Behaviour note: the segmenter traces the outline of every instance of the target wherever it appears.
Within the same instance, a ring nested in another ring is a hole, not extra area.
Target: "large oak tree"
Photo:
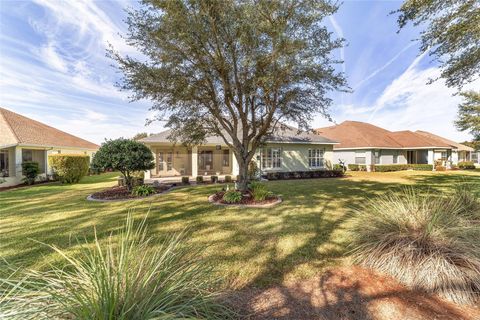
[[[328,92],[346,89],[346,82],[343,74],[336,71],[335,64],[341,62],[332,58],[332,51],[343,46],[343,39],[334,39],[322,21],[337,10],[336,4],[328,0],[269,1],[265,0],[143,0],[140,8],[129,11],[127,22],[129,29],[126,40],[143,54],[143,59],[124,56],[112,50],[111,55],[117,61],[124,77],[120,87],[134,92],[134,99],[150,99],[153,104],[152,109],[159,111],[158,119],[168,119],[166,125],[172,129],[171,140],[189,144],[199,144],[209,135],[220,135],[226,144],[231,147],[239,164],[240,188],[246,189],[248,164],[267,136],[283,121],[294,122],[304,130],[315,114],[322,114],[328,117],[328,107],[331,103]]]

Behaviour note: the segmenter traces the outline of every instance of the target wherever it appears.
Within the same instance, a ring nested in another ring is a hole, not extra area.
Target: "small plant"
[[[226,175],[228,176],[225,176],[225,183],[231,183],[232,181],[232,177],[230,175]]]
[[[5,279],[0,279],[0,314],[10,319],[75,319],[80,320],[103,319],[121,319],[125,320],[146,319],[232,319],[232,313],[228,308],[219,303],[217,287],[218,280],[214,277],[212,265],[204,260],[201,247],[190,245],[183,234],[170,235],[160,242],[148,236],[145,219],[136,226],[130,213],[123,228],[111,235],[104,241],[100,241],[96,236],[93,242],[79,242],[80,251],[74,253],[52,246],[48,246],[62,258],[62,267],[51,266],[51,270],[43,271],[27,271],[24,276],[17,271]]]
[[[253,197],[255,201],[263,201],[267,198],[273,194],[269,191],[264,183],[254,181],[250,183],[249,187],[251,191]]]
[[[239,203],[242,199],[242,194],[240,191],[230,190],[231,191],[226,191],[223,196],[223,201],[233,204],[234,203]]]
[[[218,181],[218,176],[217,175],[213,175],[209,178],[211,178],[211,182],[213,183],[217,183]]]
[[[196,179],[196,183],[198,184],[202,184],[203,182],[203,176],[197,176]]]
[[[23,180],[29,185],[33,185],[40,171],[38,162],[26,161],[22,163],[22,174],[25,176]]]
[[[458,167],[463,170],[469,170],[474,169],[476,168],[474,163],[470,161],[463,161],[458,163]]]
[[[183,176],[181,179],[182,184],[186,185],[190,184],[189,177],[187,176]]]
[[[435,167],[435,170],[438,171],[445,171],[448,169],[444,166],[439,165]]]
[[[152,186],[146,185],[141,185],[133,188],[132,195],[136,196],[137,197],[143,197],[151,195],[155,193],[156,192],[154,188]]]
[[[454,194],[444,197],[422,194],[412,189],[406,189],[402,194],[392,193],[368,201],[352,221],[350,236],[354,261],[363,265],[391,275],[407,286],[440,295],[449,300],[459,303],[475,304],[480,302],[480,249],[479,198],[465,187],[457,190]]]

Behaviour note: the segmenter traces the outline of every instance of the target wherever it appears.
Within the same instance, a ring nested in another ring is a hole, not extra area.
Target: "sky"
[[[126,33],[125,8],[137,6],[136,2],[124,0],[114,1],[77,1],[43,0],[21,1],[1,0],[0,5],[0,106],[94,142],[101,143],[105,138],[130,137],[139,132],[155,133],[163,130],[163,122],[155,122],[145,127],[146,120],[153,117],[149,100],[130,102],[129,92],[120,92],[114,85],[121,77],[111,58],[106,57],[106,49],[109,43],[122,54],[137,55],[137,49],[127,46],[121,35]],[[426,54],[419,55],[417,39],[420,29],[410,26],[397,33],[396,16],[388,14],[402,4],[398,1],[350,1],[346,0],[336,14],[328,18],[325,23],[335,36],[345,38],[348,45],[333,54],[346,62],[337,68],[344,72],[352,93],[331,93],[333,101],[330,112],[336,124],[346,120],[366,121],[389,130],[426,130],[457,141],[471,140],[470,134],[456,131],[453,122],[461,99],[440,80],[428,85],[428,80],[439,75],[438,65]],[[311,124],[312,128],[333,125],[319,115]],[[480,88],[480,80],[469,86]]]

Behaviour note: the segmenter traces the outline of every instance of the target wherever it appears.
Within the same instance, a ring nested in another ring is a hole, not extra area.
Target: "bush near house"
[[[217,183],[218,181],[218,176],[214,175],[213,175],[209,178],[211,178],[211,182],[213,183]]]
[[[376,172],[389,172],[406,170],[425,171],[432,171],[433,169],[433,165],[427,164],[391,164],[389,165],[375,165],[372,169]]]
[[[363,208],[358,211],[351,226],[350,235],[353,257],[355,262],[383,273],[389,274],[410,287],[441,295],[445,298],[458,303],[476,304],[480,302],[480,226],[478,222],[480,218],[480,204],[478,196],[471,192],[472,187],[460,187],[455,193],[445,197],[434,196],[430,194],[423,194],[413,189],[406,189],[400,193],[390,193],[366,202]]]
[[[81,178],[88,174],[89,168],[90,160],[89,156],[78,154],[56,154],[48,156],[48,162],[58,180],[64,183],[70,184],[79,182]]]
[[[311,171],[303,171],[281,172],[270,172],[266,173],[266,178],[269,180],[277,180],[300,179],[323,178],[341,177],[344,176],[343,170],[313,170]]]
[[[189,184],[190,184],[189,178],[188,176],[184,176],[181,178],[182,184],[188,185]]]
[[[474,169],[476,168],[474,163],[470,161],[463,161],[465,162],[460,162],[458,163],[458,167],[463,170],[467,170]]]
[[[224,182],[227,183],[231,183],[232,181],[232,177],[230,175],[226,175],[228,176],[225,176]]]
[[[40,171],[38,162],[28,161],[26,161],[22,163],[22,173],[25,177],[24,178],[25,183],[29,185],[33,185]]]
[[[352,171],[367,171],[367,169],[366,165],[352,164],[348,164],[348,169]]]
[[[200,184],[204,182],[203,180],[203,176],[197,176],[196,179],[197,184]]]

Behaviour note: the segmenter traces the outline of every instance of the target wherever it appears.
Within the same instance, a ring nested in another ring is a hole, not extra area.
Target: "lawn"
[[[219,189],[219,185],[181,188],[161,196],[134,201],[102,203],[85,201],[86,195],[115,184],[117,175],[113,173],[85,178],[80,184],[72,185],[50,184],[0,192],[0,258],[21,267],[43,268],[59,259],[43,242],[72,250],[78,249],[78,238],[92,239],[95,227],[98,237],[103,238],[122,225],[128,210],[134,210],[139,219],[148,213],[149,231],[160,240],[167,233],[185,230],[187,234],[186,241],[205,248],[205,254],[214,264],[219,274],[226,279],[229,287],[242,287],[247,285],[264,286],[280,283],[284,280],[293,280],[307,278],[317,274],[325,267],[348,263],[346,256],[347,235],[345,230],[354,209],[359,207],[365,200],[390,190],[398,190],[406,185],[413,185],[433,194],[448,192],[457,184],[464,182],[472,183],[472,188],[480,190],[480,171],[430,172],[407,172],[375,173],[355,172],[346,178],[279,181],[269,182],[268,187],[284,199],[282,205],[267,209],[246,209],[219,207],[207,203],[207,196]]]

